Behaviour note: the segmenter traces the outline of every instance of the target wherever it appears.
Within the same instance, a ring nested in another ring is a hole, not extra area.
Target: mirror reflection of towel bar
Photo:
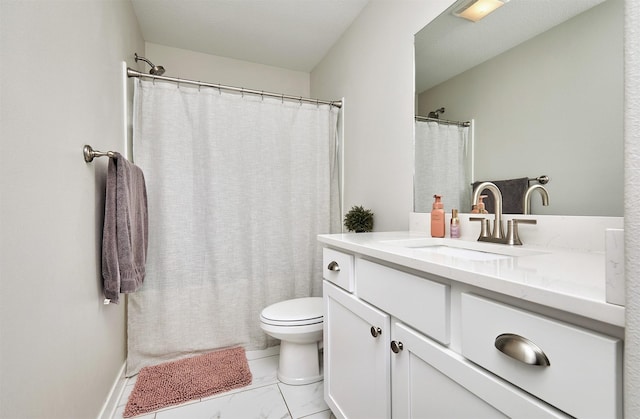
[[[89,145],[85,145],[83,148],[83,153],[85,162],[92,162],[94,158],[98,157],[102,157],[107,156],[105,157],[113,158],[114,156],[114,152],[112,151],[103,152],[95,150]]]
[[[548,176],[546,175],[542,175],[536,178],[528,178],[529,182],[536,181],[541,184],[543,185],[547,184],[550,180]]]
[[[550,179],[547,175],[542,175],[535,178],[528,178],[528,181],[531,182],[537,181],[539,183],[543,185],[549,183]],[[471,183],[472,187],[474,183]]]

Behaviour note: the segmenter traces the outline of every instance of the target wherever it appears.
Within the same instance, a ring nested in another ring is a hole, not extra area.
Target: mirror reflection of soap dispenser
[[[443,206],[440,195],[434,195],[435,200],[432,207],[431,217],[431,237],[444,238],[445,234],[445,218]]]
[[[478,201],[477,207],[478,211],[478,213],[483,214],[488,214],[488,212],[485,208],[485,203],[484,205],[483,199],[487,197],[487,195],[480,195]]]

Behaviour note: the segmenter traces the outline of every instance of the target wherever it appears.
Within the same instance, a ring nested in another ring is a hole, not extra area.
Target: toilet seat
[[[306,298],[300,298],[279,302],[271,305],[262,310],[260,318],[263,323],[278,326],[303,326],[321,323],[323,322],[323,303],[321,297],[308,297]]]

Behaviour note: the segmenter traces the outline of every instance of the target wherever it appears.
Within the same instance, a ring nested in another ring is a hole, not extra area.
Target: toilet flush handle
[[[328,270],[336,272],[339,272],[340,270],[339,264],[335,261],[331,261],[327,267]]]

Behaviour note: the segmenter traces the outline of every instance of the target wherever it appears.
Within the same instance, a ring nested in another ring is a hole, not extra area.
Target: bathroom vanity
[[[624,307],[606,303],[604,293],[605,252],[531,245],[509,246],[454,239],[435,239],[423,234],[396,232],[322,235],[318,239],[324,245],[323,256],[325,399],[336,417],[351,418],[573,417],[611,418],[622,417],[622,363],[624,327]]]

